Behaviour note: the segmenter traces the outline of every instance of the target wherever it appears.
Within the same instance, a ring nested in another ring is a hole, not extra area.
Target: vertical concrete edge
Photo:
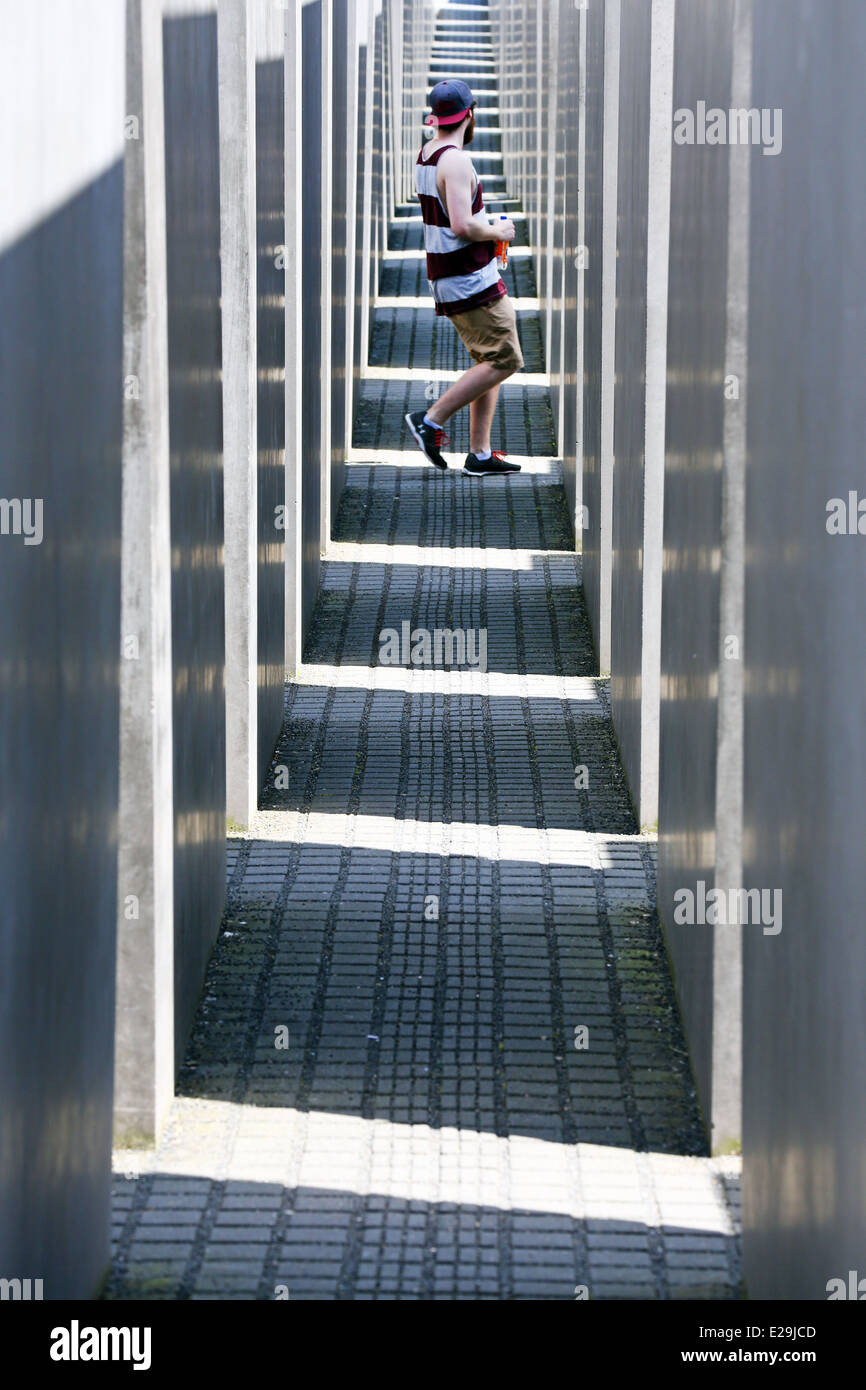
[[[661,646],[661,595],[662,581],[669,242],[672,141],[672,115],[675,0],[652,0],[652,43],[650,89],[649,166],[647,233],[647,334],[645,390],[645,451],[643,558],[643,637],[641,659],[641,744],[638,801],[639,820],[642,828],[656,824],[658,813],[658,779]]]
[[[750,148],[733,142],[730,147],[730,175],[728,225],[724,441],[722,484],[718,713],[716,779],[715,841],[716,845],[715,886],[727,890],[742,887],[743,765],[743,666],[745,606],[745,483],[747,440],[747,359],[748,337]],[[739,1145],[742,1137],[742,926],[715,927],[714,949],[711,1140],[714,1152]],[[751,103],[751,0],[735,0],[731,108],[748,109]],[[736,376],[740,394],[732,399],[726,387]],[[735,657],[728,649],[730,637],[738,643]]]
[[[285,233],[285,335],[286,353],[285,386],[285,660],[287,680],[295,676],[301,663],[302,647],[302,383],[301,370],[303,345],[302,326],[301,266],[303,194],[301,152],[301,114],[296,95],[302,88],[301,0],[291,0],[285,10]]]
[[[127,0],[127,111],[140,121],[140,139],[129,142],[124,165],[124,378],[138,383],[138,392],[125,399],[122,478],[121,642],[133,642],[136,655],[121,661],[121,688],[114,1122],[116,1144],[154,1143],[172,1098],[174,1086],[174,916],[173,761],[168,370],[162,24],[162,4]]]
[[[601,414],[599,548],[599,606],[596,635],[600,674],[609,674],[611,665],[611,614],[612,592],[613,508],[616,296],[617,292],[617,237],[620,55],[620,0],[606,0],[604,22],[603,205],[602,220],[603,226]]]
[[[218,8],[222,351],[224,479],[226,668],[226,815],[242,828],[250,825],[257,807],[258,782],[257,769],[258,685],[257,308],[255,40],[256,5],[245,0],[219,0]]]

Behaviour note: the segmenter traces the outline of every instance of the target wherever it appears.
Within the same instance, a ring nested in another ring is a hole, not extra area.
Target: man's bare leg
[[[491,428],[499,393],[498,384],[471,402],[470,407],[470,451],[475,454],[491,452]]]
[[[441,427],[458,411],[487,393],[495,389],[513,373],[512,369],[495,368],[486,363],[478,363],[468,370],[426,411],[427,418]]]

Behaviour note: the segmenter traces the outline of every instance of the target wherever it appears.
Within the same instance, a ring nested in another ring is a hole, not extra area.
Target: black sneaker
[[[432,426],[425,422],[425,411],[419,411],[408,414],[404,417],[417,443],[430,462],[440,469],[447,469],[448,465],[440,451],[441,445],[450,441],[441,428]]]
[[[489,458],[485,460],[479,460],[475,454],[469,452],[464,463],[463,472],[473,476],[504,475],[521,471],[521,466],[515,463],[506,461],[506,457],[502,452],[494,450]]]

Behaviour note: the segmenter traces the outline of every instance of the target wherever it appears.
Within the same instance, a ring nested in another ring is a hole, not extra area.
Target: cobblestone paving
[[[416,297],[429,296],[425,261],[420,250],[414,255],[392,260],[385,263],[380,283],[382,297],[409,296]],[[503,277],[510,296],[517,298],[533,298],[535,294],[535,281],[530,256],[510,255]],[[443,329],[450,326],[440,322]],[[432,317],[434,312],[432,308],[428,311]],[[539,325],[537,317],[534,324]]]
[[[178,1090],[158,1152],[116,1154],[114,1259],[109,1298],[418,1299],[729,1298],[739,1296],[737,1161],[708,1159],[655,909],[655,844],[637,833],[612,734],[605,683],[593,676],[594,658],[552,429],[548,391],[515,380],[504,388],[494,444],[528,457],[521,475],[485,482],[427,468],[407,440],[401,415],[425,400],[418,380],[366,381],[356,416],[356,449],[300,679],[287,689],[285,724],[252,838],[230,840],[228,904]],[[486,664],[415,667],[380,662],[380,633],[408,630],[487,632]],[[424,310],[378,310],[373,343],[405,329],[397,365],[435,368]],[[454,463],[466,445],[464,420],[451,429]],[[405,260],[386,264],[385,279],[404,287]],[[535,295],[531,261],[522,262],[520,292]],[[390,463],[363,459],[367,450],[405,450]],[[397,223],[390,244],[403,250],[408,227]],[[541,351],[537,317],[530,341]]]
[[[551,456],[555,447],[554,429],[548,389],[544,387],[522,385],[517,375],[505,382],[501,389],[492,439],[493,447],[503,449],[520,460],[521,456]],[[405,413],[425,405],[424,383],[408,380],[364,380],[356,411],[354,440],[356,447],[374,449],[406,449],[407,430],[404,420]],[[451,442],[444,450],[446,456],[451,453],[460,466],[469,447],[468,412],[462,412],[448,421],[447,432]],[[436,371],[448,367],[447,361],[432,364],[430,382],[437,383]],[[429,359],[422,364],[425,369],[431,366]],[[417,358],[406,365],[417,366]],[[471,497],[466,499],[469,506],[473,505]],[[446,389],[442,381],[438,388]],[[462,473],[458,485],[462,487]]]
[[[373,366],[407,366],[420,361],[435,368],[464,371],[472,365],[472,360],[453,328],[444,317],[436,316],[432,307],[423,309],[413,308],[379,309],[376,314],[371,337],[370,362]],[[520,311],[517,316],[519,337],[525,361],[525,370],[536,373],[543,370],[541,328],[538,313]]]

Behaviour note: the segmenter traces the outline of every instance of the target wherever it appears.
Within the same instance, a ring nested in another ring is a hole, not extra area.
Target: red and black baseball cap
[[[426,124],[437,124],[441,126],[450,126],[458,124],[465,119],[474,103],[475,99],[468,85],[461,80],[445,80],[435,85],[430,93],[431,114],[426,118]]]

